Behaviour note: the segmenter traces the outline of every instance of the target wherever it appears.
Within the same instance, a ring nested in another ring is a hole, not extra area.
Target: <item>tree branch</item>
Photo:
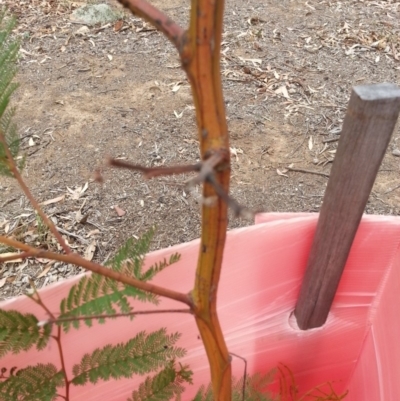
[[[220,74],[220,41],[222,29],[224,0],[213,1],[205,0],[192,0],[190,24],[187,43],[185,43],[181,55],[182,63],[191,84],[196,113],[201,154],[203,161],[216,152],[224,157],[215,168],[215,179],[225,192],[229,194],[230,166],[229,137],[227,128]],[[231,401],[231,361],[220,325],[216,308],[218,289],[227,228],[227,204],[219,195],[215,204],[204,203],[202,209],[202,226],[201,241],[194,288],[191,293],[196,322],[207,353],[210,366],[214,397],[215,401]],[[217,195],[214,186],[206,179],[203,188],[203,198],[208,199]]]
[[[222,157],[211,170],[205,173],[203,178],[211,176],[215,179],[214,185],[208,180],[204,179],[203,198],[212,198],[217,194],[216,190],[225,197],[218,196],[216,204],[203,203],[202,212],[202,228],[200,249],[194,288],[190,294],[196,322],[207,353],[210,366],[214,397],[215,401],[231,401],[231,366],[230,357],[220,325],[216,308],[217,295],[227,228],[227,211],[230,175],[229,137],[227,128],[220,73],[220,47],[223,25],[224,0],[191,0],[190,26],[187,34],[181,34],[180,39],[173,41],[179,52],[183,67],[191,84],[193,99],[195,105],[201,156],[204,164],[211,155],[218,153]],[[140,0],[119,0],[122,4],[129,5],[135,4],[135,7],[128,7],[135,13]],[[154,18],[149,18],[149,13],[143,14],[143,6],[139,6],[142,16],[154,23]],[[170,39],[172,34],[163,31]],[[203,181],[198,176],[195,182]]]
[[[25,183],[17,167],[14,159],[9,149],[3,134],[4,133],[0,132],[0,143],[2,143],[6,154],[8,165],[14,176],[17,180],[20,186],[34,208],[47,226],[53,234],[62,248],[63,248],[64,252],[68,254],[72,252],[61,235],[57,230],[55,226],[51,220],[47,216],[43,211]]]
[[[174,45],[180,53],[184,37],[185,31],[176,23],[160,10],[144,0],[118,0],[120,4],[129,9],[134,14],[142,18],[151,24],[165,35]]]
[[[200,173],[186,183],[186,188],[190,189],[193,186],[208,182],[212,185],[216,193],[233,211],[235,217],[253,218],[255,213],[241,205],[225,191],[223,187],[218,182],[215,177],[215,167],[224,160],[224,153],[217,151],[204,161],[192,165],[172,166],[148,168],[140,165],[134,164],[116,159],[109,159],[108,163],[110,166],[142,172],[145,178],[150,179],[155,177],[178,174],[189,172],[197,171]]]
[[[30,252],[23,252],[23,253],[11,255],[3,257],[2,257],[0,253],[0,263],[10,262],[15,261],[22,259],[22,260],[30,257],[34,256],[34,253]]]
[[[95,273],[142,290],[148,292],[184,303],[190,307],[192,306],[191,301],[188,295],[145,282],[138,280],[105,267],[101,265],[87,260],[83,258],[78,254],[70,253],[66,255],[47,251],[34,248],[15,240],[13,240],[4,236],[0,236],[0,242],[13,247],[19,249],[32,253],[33,256],[47,259],[60,261],[80,266]]]
[[[105,314],[86,316],[73,317],[61,318],[52,318],[45,321],[39,322],[38,325],[43,326],[49,324],[56,324],[60,323],[77,321],[88,320],[112,318],[123,317],[128,317],[138,315],[160,314],[169,313],[179,313],[192,314],[193,312],[189,309],[171,309],[169,310],[163,310],[141,311],[136,311],[127,313]]]

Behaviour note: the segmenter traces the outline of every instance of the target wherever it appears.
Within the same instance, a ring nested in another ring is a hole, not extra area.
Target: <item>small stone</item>
[[[91,26],[97,24],[103,24],[117,20],[123,15],[119,10],[115,10],[107,4],[95,4],[93,5],[86,5],[75,10],[73,12],[71,16],[71,20],[89,25]]]
[[[400,149],[394,149],[392,152],[393,155],[399,157],[400,157]]]

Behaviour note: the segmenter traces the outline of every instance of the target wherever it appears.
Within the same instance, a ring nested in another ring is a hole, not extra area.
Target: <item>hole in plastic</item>
[[[320,330],[324,328],[327,323],[329,323],[332,317],[331,313],[329,313],[327,320],[323,326],[307,330],[304,330],[300,329],[297,323],[297,320],[295,316],[294,311],[293,311],[289,314],[288,323],[289,325],[292,330],[300,332],[307,332],[311,331]]]

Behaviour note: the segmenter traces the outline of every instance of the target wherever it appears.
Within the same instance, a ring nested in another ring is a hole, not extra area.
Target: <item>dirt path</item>
[[[94,253],[94,259],[103,263],[128,236],[139,235],[154,224],[158,227],[153,249],[195,239],[199,234],[199,187],[194,194],[184,192],[185,177],[144,181],[140,175],[124,171],[104,170],[104,185],[93,182],[93,173],[108,155],[148,166],[195,162],[199,158],[193,107],[189,88],[174,49],[161,35],[139,19],[127,14],[121,23],[90,27],[70,22],[71,11],[84,3],[65,0],[5,1],[18,17],[18,35],[23,39],[18,78],[20,87],[15,97],[19,130],[23,138],[22,147],[28,155],[25,178],[39,201],[58,200],[44,207],[64,233],[71,246],[80,252]],[[329,173],[352,85],[386,82],[400,83],[400,3],[393,1],[274,1],[254,0],[246,2],[231,0],[227,3],[222,62],[225,94],[233,157],[232,195],[241,203],[255,210],[308,212],[319,211],[327,180],[325,176],[287,171],[288,165],[321,173]],[[13,181],[0,178],[0,232],[12,233],[25,241],[36,244],[45,242],[46,232],[40,232],[32,209]],[[400,131],[397,127],[367,207],[367,213],[399,215],[400,211],[399,141]],[[4,299],[23,292],[28,284],[28,277],[34,278],[38,288],[76,273],[80,270],[60,263],[43,263],[19,263],[2,266],[0,273],[1,294]],[[186,24],[189,4],[180,0],[154,1],[181,24]],[[230,228],[251,224],[251,221],[231,219]]]

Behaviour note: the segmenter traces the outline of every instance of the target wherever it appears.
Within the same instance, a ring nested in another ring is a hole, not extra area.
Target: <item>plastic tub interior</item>
[[[300,393],[327,381],[331,382],[337,392],[349,391],[346,401],[396,401],[400,399],[400,218],[384,216],[364,216],[351,251],[328,321],[322,328],[306,331],[298,330],[291,315],[295,305],[317,221],[317,214],[263,214],[257,216],[255,225],[230,231],[227,238],[218,301],[218,312],[229,350],[247,360],[249,373],[266,372],[282,363],[288,366],[294,374]],[[195,373],[193,386],[189,386],[182,400],[190,400],[200,385],[210,383],[208,365],[193,316],[181,314],[161,314],[155,316],[138,316],[131,322],[127,317],[109,321],[102,325],[95,323],[92,328],[82,327],[79,331],[74,329],[63,336],[63,342],[67,369],[70,375],[73,364],[78,363],[83,354],[109,343],[115,344],[126,341],[141,330],[152,331],[165,326],[169,332],[181,332],[182,336],[177,345],[184,347],[189,351],[180,362],[189,364]],[[199,244],[198,240],[151,253],[146,258],[146,265],[150,265],[177,251],[181,254],[180,262],[166,269],[153,282],[183,292],[189,292],[193,284]],[[104,382],[71,389],[71,400],[126,400],[144,378],[136,375],[133,379]],[[8,354],[0,361],[1,367],[17,366],[21,368],[41,362],[60,365],[54,341],[42,352],[34,350],[16,355]],[[52,312],[58,313],[60,301],[79,277],[44,288],[41,292],[42,298]],[[1,303],[2,308],[34,313],[42,319],[46,318],[45,313],[27,297],[21,297]],[[243,375],[243,362],[234,356],[232,360],[233,372],[236,377]],[[158,308],[183,308],[176,302],[163,299]],[[137,303],[137,310],[153,309],[152,305]]]

